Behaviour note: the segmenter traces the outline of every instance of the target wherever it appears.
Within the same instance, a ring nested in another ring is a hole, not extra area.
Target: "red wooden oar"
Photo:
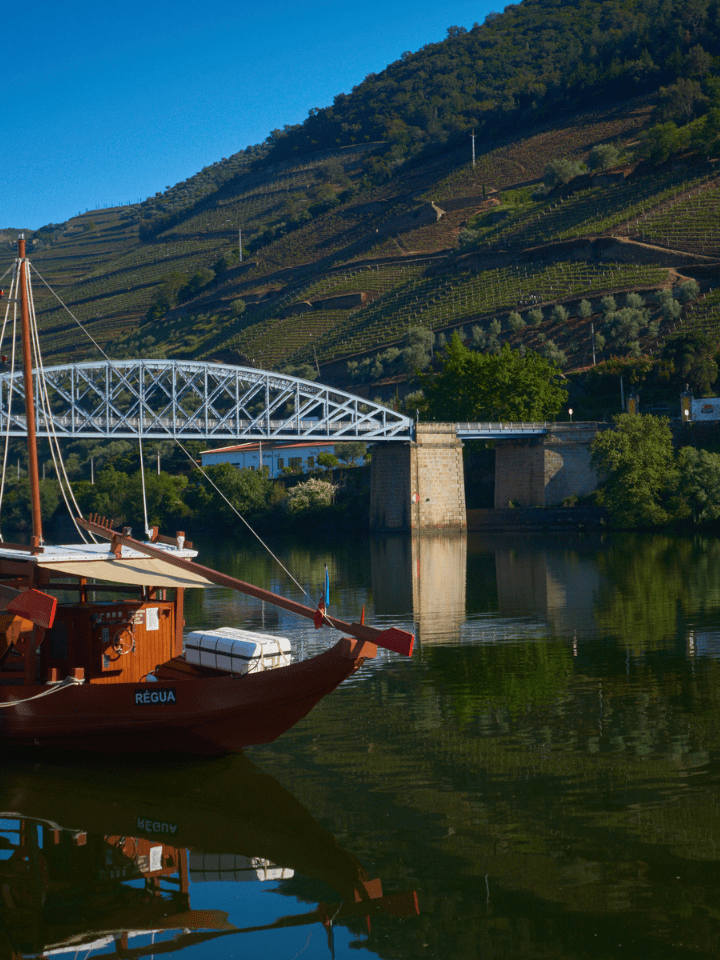
[[[142,553],[204,577],[214,584],[230,588],[267,602],[310,620],[314,620],[316,611],[304,605],[194,562],[136,540],[112,529],[108,523],[79,519],[78,523],[85,529],[118,545],[125,545]],[[348,623],[324,613],[323,621],[345,634],[377,645],[404,655],[411,656],[414,644],[414,635],[394,627],[382,630],[356,623]]]

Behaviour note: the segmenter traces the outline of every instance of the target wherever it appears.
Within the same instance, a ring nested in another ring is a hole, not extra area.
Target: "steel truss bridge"
[[[64,438],[133,438],[217,441],[297,440],[376,441],[413,439],[414,421],[388,408],[335,388],[277,373],[216,363],[137,359],[60,365],[34,372],[37,435]],[[12,436],[26,436],[25,397],[21,372],[0,374],[0,429]]]

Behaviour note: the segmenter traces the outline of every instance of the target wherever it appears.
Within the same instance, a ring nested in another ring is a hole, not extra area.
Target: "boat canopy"
[[[47,563],[39,562],[38,567],[56,573],[60,572],[70,576],[139,586],[146,586],[180,588],[202,588],[212,585],[210,581],[196,573],[180,569],[162,560],[148,557],[140,557],[129,559],[79,560]]]

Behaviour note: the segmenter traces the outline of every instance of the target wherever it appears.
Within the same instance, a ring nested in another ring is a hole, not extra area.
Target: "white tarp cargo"
[[[188,662],[236,674],[245,674],[271,669],[291,662],[290,643],[287,638],[257,633],[229,627],[190,632],[185,639],[185,657]]]

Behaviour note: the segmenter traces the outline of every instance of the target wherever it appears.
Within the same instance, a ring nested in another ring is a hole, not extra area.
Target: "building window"
[[[277,463],[277,468],[279,469],[283,469],[284,467],[284,459],[282,458],[278,458]]]
[[[299,457],[291,457],[288,462],[290,470],[298,470],[302,468],[302,459]]]
[[[308,470],[313,469],[315,465],[315,458],[311,456],[307,458],[307,466]]]

